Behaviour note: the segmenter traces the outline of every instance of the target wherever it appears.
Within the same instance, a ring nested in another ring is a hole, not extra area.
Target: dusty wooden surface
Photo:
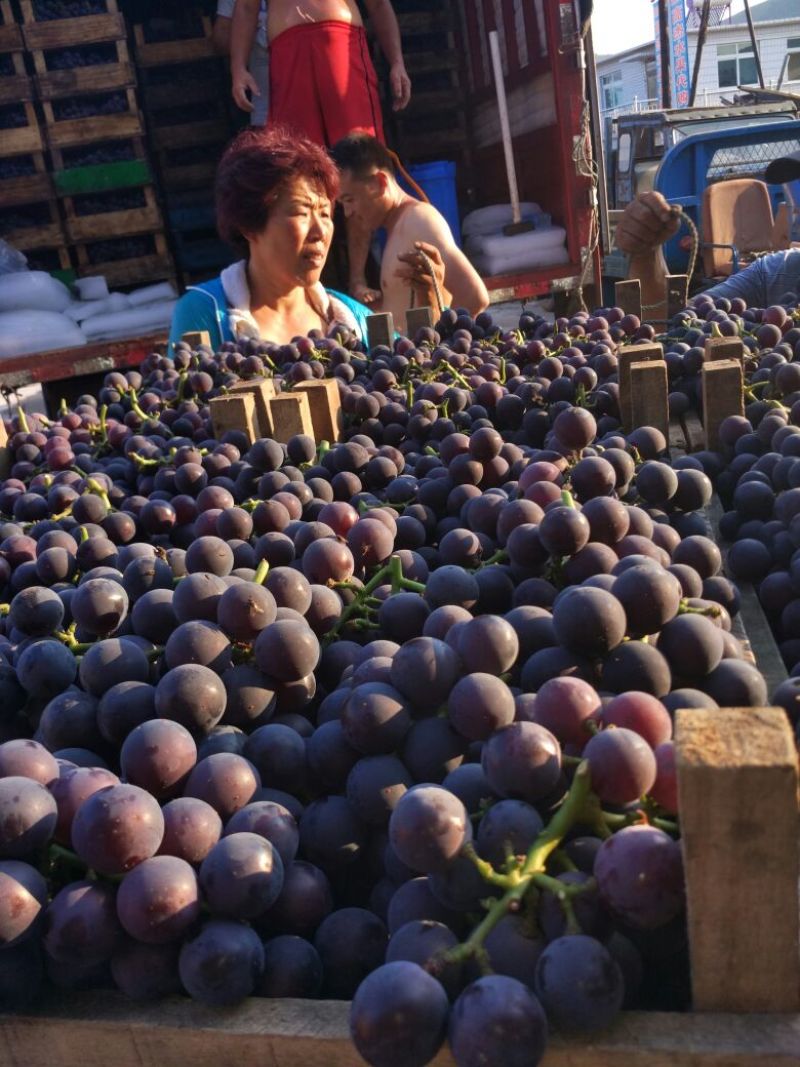
[[[0,1015],[0,1063],[5,1067],[233,1067],[364,1067],[349,1041],[347,1003],[251,999],[234,1009],[215,1009],[174,997],[155,1006],[135,1006],[116,993],[67,994],[41,1010],[17,1015]],[[796,1067],[800,1061],[800,1016],[626,1013],[610,1031],[590,1039],[565,1039],[553,1034],[541,1067]],[[454,1067],[454,1061],[445,1047],[432,1062],[432,1067]]]
[[[707,448],[716,451],[720,450],[719,427],[727,418],[736,415],[741,416],[744,412],[743,379],[742,365],[738,360],[719,357],[703,364],[701,369],[703,416]]]
[[[629,364],[630,406],[632,426],[651,426],[661,431],[665,438],[669,439],[670,426],[668,396],[668,379],[666,362],[662,360],[641,361]]]
[[[633,429],[633,421],[631,383],[630,369],[632,364],[664,359],[664,352],[663,347],[658,341],[626,346],[618,351],[619,404],[621,420],[624,430],[628,432]]]

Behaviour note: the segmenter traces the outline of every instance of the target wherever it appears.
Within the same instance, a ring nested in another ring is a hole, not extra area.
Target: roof
[[[647,58],[654,53],[655,47],[654,41],[649,41],[620,52],[596,56],[596,64],[598,65],[612,61],[618,62],[639,57]]]
[[[800,26],[800,10],[797,0],[762,0],[761,3],[751,5],[751,14],[754,23],[785,20],[796,20]],[[722,23],[723,28],[726,25],[746,25],[746,11],[741,11]]]

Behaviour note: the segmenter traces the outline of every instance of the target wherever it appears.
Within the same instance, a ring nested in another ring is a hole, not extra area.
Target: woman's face
[[[332,204],[324,193],[305,179],[296,179],[284,188],[272,207],[267,224],[260,232],[246,235],[250,246],[250,261],[270,276],[278,277],[293,285],[311,286],[318,282],[327,257],[333,234]]]

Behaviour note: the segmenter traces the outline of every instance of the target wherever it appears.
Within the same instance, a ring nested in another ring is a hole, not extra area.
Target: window
[[[756,83],[758,79],[753,48],[750,42],[718,44],[717,49],[718,75],[718,84],[720,88],[725,88]]]
[[[800,81],[800,37],[795,37],[787,39],[787,66],[785,74],[785,80],[792,81]]]
[[[622,74],[621,71],[614,71],[600,76],[600,85],[601,89],[603,110],[610,110],[621,105],[623,101]]]

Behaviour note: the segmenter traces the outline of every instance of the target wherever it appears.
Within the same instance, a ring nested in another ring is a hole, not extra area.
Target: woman
[[[338,172],[324,149],[283,129],[244,129],[227,148],[218,167],[215,192],[218,230],[221,236],[245,257],[223,270],[215,280],[190,287],[175,307],[169,341],[174,344],[187,332],[207,330],[214,351],[224,342],[248,337],[283,343],[316,329],[327,332],[336,322],[351,328],[365,341],[367,308],[349,297],[323,287],[320,280],[333,236],[333,206],[338,190]]]

